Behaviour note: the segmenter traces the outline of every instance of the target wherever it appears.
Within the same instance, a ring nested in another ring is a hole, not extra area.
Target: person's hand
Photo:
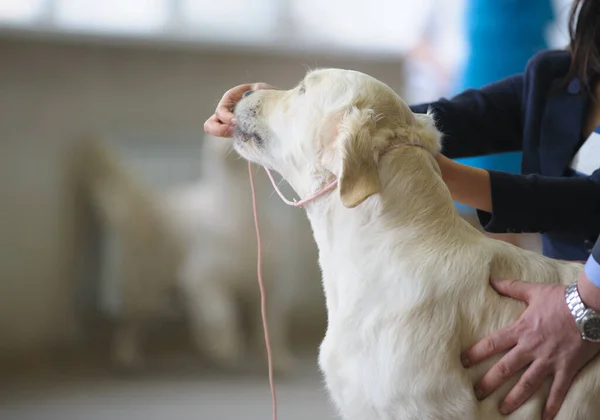
[[[250,90],[271,89],[277,89],[265,83],[255,83],[253,84],[247,84],[239,85],[227,91],[222,98],[219,103],[214,114],[204,123],[204,129],[206,133],[219,137],[229,137],[232,135],[235,125],[233,110],[238,101],[241,99],[244,93]]]
[[[521,282],[516,280],[510,281],[492,281],[492,286],[501,294],[526,302],[529,305],[518,321],[484,338],[462,354],[463,365],[467,367],[477,364],[499,353],[510,349],[481,379],[474,389],[478,399],[482,400],[491,394],[523,368],[527,367],[518,382],[501,403],[499,409],[502,414],[512,413],[533,395],[548,377],[552,376],[552,384],[543,414],[543,420],[553,419],[559,410],[575,376],[600,350],[600,345],[582,340],[581,335],[565,302],[565,286]]]

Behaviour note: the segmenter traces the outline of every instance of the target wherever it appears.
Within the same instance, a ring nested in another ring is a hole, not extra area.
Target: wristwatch
[[[600,343],[600,314],[592,309],[585,306],[580,297],[577,287],[577,283],[575,282],[567,287],[565,294],[566,303],[575,320],[576,325],[580,332],[583,340]]]

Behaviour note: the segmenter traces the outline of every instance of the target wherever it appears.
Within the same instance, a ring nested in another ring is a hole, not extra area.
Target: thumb
[[[517,280],[503,280],[491,279],[490,282],[492,286],[496,291],[502,295],[514,298],[515,299],[527,302],[531,295],[531,289],[536,286],[530,283]]]

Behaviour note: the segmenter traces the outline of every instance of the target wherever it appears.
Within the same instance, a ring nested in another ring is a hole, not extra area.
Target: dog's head
[[[345,206],[353,208],[380,190],[380,185],[377,164],[380,152],[392,144],[412,143],[421,145],[433,153],[439,150],[439,137],[430,115],[415,115],[393,90],[383,83],[367,75],[354,71],[335,69],[324,69],[309,72],[299,85],[289,91],[261,90],[248,92],[235,108],[237,127],[234,137],[234,145],[239,154],[251,161],[277,171],[287,179],[301,196],[314,191],[333,179],[338,178],[340,198]]]

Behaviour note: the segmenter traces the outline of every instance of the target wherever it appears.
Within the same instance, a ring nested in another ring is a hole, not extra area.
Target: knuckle
[[[495,340],[491,337],[487,339],[486,339],[484,343],[484,349],[486,352],[493,353],[496,351],[497,346]]]
[[[510,376],[510,369],[508,366],[505,362],[500,362],[498,365],[498,371],[499,375],[503,378],[506,378]]]
[[[519,284],[519,280],[513,279],[509,279],[511,280],[508,280],[506,284],[507,284],[507,288],[511,288],[511,289],[515,287],[515,286]]]
[[[526,346],[530,347],[534,344],[531,343],[531,337],[529,333],[531,328],[530,329],[530,324],[529,320],[522,316],[515,324],[513,330],[514,335],[518,338],[519,344],[524,345],[528,345]]]
[[[553,371],[553,367],[551,363],[548,361],[542,361],[544,362],[539,362],[539,370],[540,374],[544,374],[545,375],[549,374]]]
[[[532,393],[535,389],[535,387],[534,383],[531,378],[527,378],[523,379],[521,385],[522,392],[528,395]]]
[[[543,334],[532,334],[528,339],[530,349],[538,349],[542,352],[547,352],[549,357],[553,351],[552,346]]]
[[[518,333],[523,331],[527,329],[529,324],[529,320],[527,319],[527,315],[524,315],[519,318],[514,324],[514,328]]]

